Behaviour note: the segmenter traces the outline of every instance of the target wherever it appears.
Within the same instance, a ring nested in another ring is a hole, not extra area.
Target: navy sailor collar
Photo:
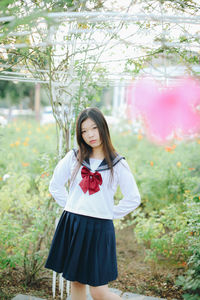
[[[98,167],[95,171],[99,171],[99,172],[103,171],[111,169],[110,168],[107,163],[106,159],[104,158]],[[118,154],[116,155],[118,156],[113,157],[112,162],[112,166],[114,167],[117,163],[123,159],[125,159],[125,157],[123,157]],[[91,171],[90,165],[89,158],[86,158],[81,164],[81,165],[86,167]],[[77,149],[73,149],[74,154],[77,159],[78,150]]]

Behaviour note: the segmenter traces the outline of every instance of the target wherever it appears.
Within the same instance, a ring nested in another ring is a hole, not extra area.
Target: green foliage
[[[187,268],[186,274],[179,276],[176,284],[180,286],[187,292],[184,296],[184,299],[188,300],[199,299],[198,297],[200,292],[200,216],[200,201],[196,202],[194,198],[190,195],[187,195],[185,201],[181,204],[172,204],[158,213],[153,211],[148,217],[141,213],[137,218],[136,221],[135,233],[138,241],[144,243],[146,247],[146,260],[152,260],[158,263],[162,261],[172,263],[178,267]]]
[[[117,137],[113,131],[112,135],[118,152],[125,156],[131,168],[139,188],[142,199],[142,203],[139,209],[129,215],[123,220],[118,220],[114,223],[119,228],[135,224],[134,232],[139,243],[143,243],[146,249],[146,259],[157,263],[170,264],[183,270],[183,275],[179,276],[177,281],[177,285],[181,286],[185,292],[184,297],[185,300],[195,300],[199,299],[200,289],[200,190],[199,182],[200,166],[199,160],[200,150],[200,140],[193,140],[186,142],[182,141],[166,147],[153,145],[144,139],[144,137],[140,134],[133,136],[130,129],[125,129]],[[119,190],[115,197],[120,199],[121,195]]]
[[[184,291],[188,292],[187,293],[183,295],[183,299],[188,300],[199,300],[200,290],[200,248],[195,248],[194,250],[193,248],[193,253],[190,258],[188,262],[188,266],[189,268],[185,274],[178,277],[176,284],[182,287]]]
[[[168,147],[151,145],[140,133],[133,133],[129,124],[123,123],[117,128],[117,134],[112,130],[112,140],[115,147],[120,154],[126,157],[140,190],[142,201],[141,207],[123,219],[115,221],[116,226],[120,228],[135,224],[135,233],[139,242],[143,243],[146,247],[146,258],[159,262],[170,263],[189,271],[184,276],[180,278],[179,283],[186,281],[192,284],[198,280],[198,257],[195,252],[200,248],[200,219],[199,215],[200,207],[199,195],[200,197],[199,176],[200,166],[199,162],[200,146],[199,140],[188,142],[176,141],[176,145],[172,145]],[[57,160],[56,154],[55,125],[40,126],[32,121],[16,121],[4,128],[0,128],[0,141],[2,146],[0,152],[0,199],[1,203],[0,222],[0,229],[2,233],[0,240],[0,262],[1,268],[12,268],[18,265],[24,268],[25,283],[33,281],[43,266],[50,244],[50,238],[54,230],[54,221],[57,215],[56,210],[58,206],[48,193],[49,180]],[[195,295],[196,291],[187,285],[186,294]],[[115,197],[116,204],[122,196],[119,188]],[[5,174],[11,175],[8,179],[2,180]]]
[[[2,148],[0,154],[0,203],[1,207],[0,216],[0,229],[1,233],[0,240],[0,270],[9,269],[18,266],[23,267],[25,284],[28,284],[36,279],[39,271],[43,268],[50,244],[50,239],[55,228],[55,219],[57,215],[58,206],[51,196],[48,191],[49,179],[56,162],[55,135],[55,125],[48,125],[41,127],[34,122],[21,121],[9,124],[7,128],[1,128],[0,136]],[[11,177],[3,180],[5,174],[7,174]]]
[[[184,214],[187,219],[187,227],[186,231],[188,235],[188,241],[187,239],[188,247],[188,251],[190,252],[190,256],[188,260],[188,269],[184,275],[178,277],[177,285],[181,286],[186,293],[182,296],[186,300],[194,300],[199,299],[200,289],[200,200],[195,198],[194,201],[188,202],[187,205],[188,211]]]
[[[159,212],[152,212],[148,217],[141,213],[137,218],[137,224],[135,229],[135,233],[139,242],[143,242],[147,248],[147,255],[146,259],[157,261],[168,258],[171,262],[176,263],[180,266],[185,263],[185,262],[191,254],[191,247],[195,247],[199,246],[198,241],[200,233],[199,231],[200,225],[199,210],[200,204],[186,198],[186,200],[181,204],[173,204]]]
[[[34,84],[26,83],[14,83],[11,81],[1,81],[0,79],[0,106],[4,107],[9,107],[13,105],[18,106],[19,104],[23,105],[24,108],[33,108],[34,104],[34,91],[35,89]]]
[[[55,125],[49,124],[41,126],[34,121],[29,121],[24,120],[20,121],[14,122],[12,124],[8,124],[7,128],[0,128],[0,141],[1,145],[0,154],[0,177],[7,173],[13,172],[20,173],[24,170],[33,176],[35,175],[42,174],[44,170],[44,163],[41,162],[43,156],[47,154],[51,156],[52,164],[55,160],[56,146],[56,141],[55,137],[56,133]],[[7,156],[7,160],[3,159]]]
[[[34,280],[37,273],[43,266],[45,257],[47,254],[47,246],[50,244],[48,238],[54,228],[52,226],[56,216],[55,209],[55,205],[52,201],[47,189],[48,187],[48,178],[36,177],[34,181],[29,174],[21,174],[21,175],[13,173],[0,190],[1,208],[1,214],[0,227],[1,231],[0,244],[2,245],[0,249],[0,261],[1,269],[14,267],[17,265],[24,267],[25,282],[27,284]]]
[[[192,191],[199,186],[199,180],[200,164],[198,158],[200,154],[200,146],[199,141],[183,142],[178,141],[174,144],[169,146],[156,146],[147,141],[141,134],[133,134],[131,129],[127,128],[120,133],[116,134],[115,131],[112,131],[112,138],[115,146],[118,152],[125,156],[132,170],[139,188],[142,198],[142,206],[146,213],[150,213],[154,210],[158,211],[174,203],[182,203],[184,200],[184,195],[185,191]],[[120,124],[117,129],[122,127],[123,124]],[[194,195],[199,196],[199,191],[198,193]]]

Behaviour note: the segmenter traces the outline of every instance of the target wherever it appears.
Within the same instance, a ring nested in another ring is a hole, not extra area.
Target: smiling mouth
[[[91,140],[90,143],[95,143],[97,141],[95,140]]]

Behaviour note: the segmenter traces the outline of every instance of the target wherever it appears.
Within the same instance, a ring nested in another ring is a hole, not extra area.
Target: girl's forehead
[[[96,125],[96,124],[92,119],[88,118],[86,120],[82,122],[81,126],[82,130],[84,127],[85,129],[89,128],[94,125]]]

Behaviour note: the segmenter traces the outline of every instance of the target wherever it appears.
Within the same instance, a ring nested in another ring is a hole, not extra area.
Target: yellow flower
[[[170,152],[174,149],[171,147],[165,147],[165,151],[168,152]]]
[[[140,134],[138,134],[137,139],[139,140],[143,139],[143,136]]]
[[[19,146],[20,145],[20,141],[18,139],[15,143],[16,146]]]
[[[200,144],[200,140],[197,140],[197,143]]]
[[[44,137],[47,139],[49,139],[49,136],[47,135]]]
[[[16,131],[19,132],[22,130],[18,127],[16,127]]]
[[[29,163],[25,162],[22,162],[22,166],[25,167],[29,166]]]
[[[8,247],[6,250],[6,251],[8,254],[12,253],[12,247]]]
[[[87,24],[85,23],[78,23],[78,28],[81,29],[85,29],[89,28]]]
[[[38,126],[36,130],[38,132],[40,132],[41,130]]]
[[[29,130],[28,133],[30,135],[33,133]]]
[[[14,147],[15,146],[12,142],[10,145],[10,147]]]
[[[41,176],[43,179],[46,175],[48,178],[49,174],[48,172],[45,172],[41,174]]]
[[[153,166],[154,164],[154,162],[152,161],[150,161],[150,165]]]
[[[29,137],[26,137],[25,140],[26,141],[28,142],[30,139]]]
[[[4,178],[0,177],[0,181],[4,180],[2,179]]]
[[[181,162],[178,161],[176,165],[178,166],[176,167],[181,167]]]
[[[186,263],[185,261],[181,263],[181,266],[186,267],[187,265],[187,261]]]
[[[28,142],[26,141],[24,141],[23,144],[24,146],[28,146]]]

